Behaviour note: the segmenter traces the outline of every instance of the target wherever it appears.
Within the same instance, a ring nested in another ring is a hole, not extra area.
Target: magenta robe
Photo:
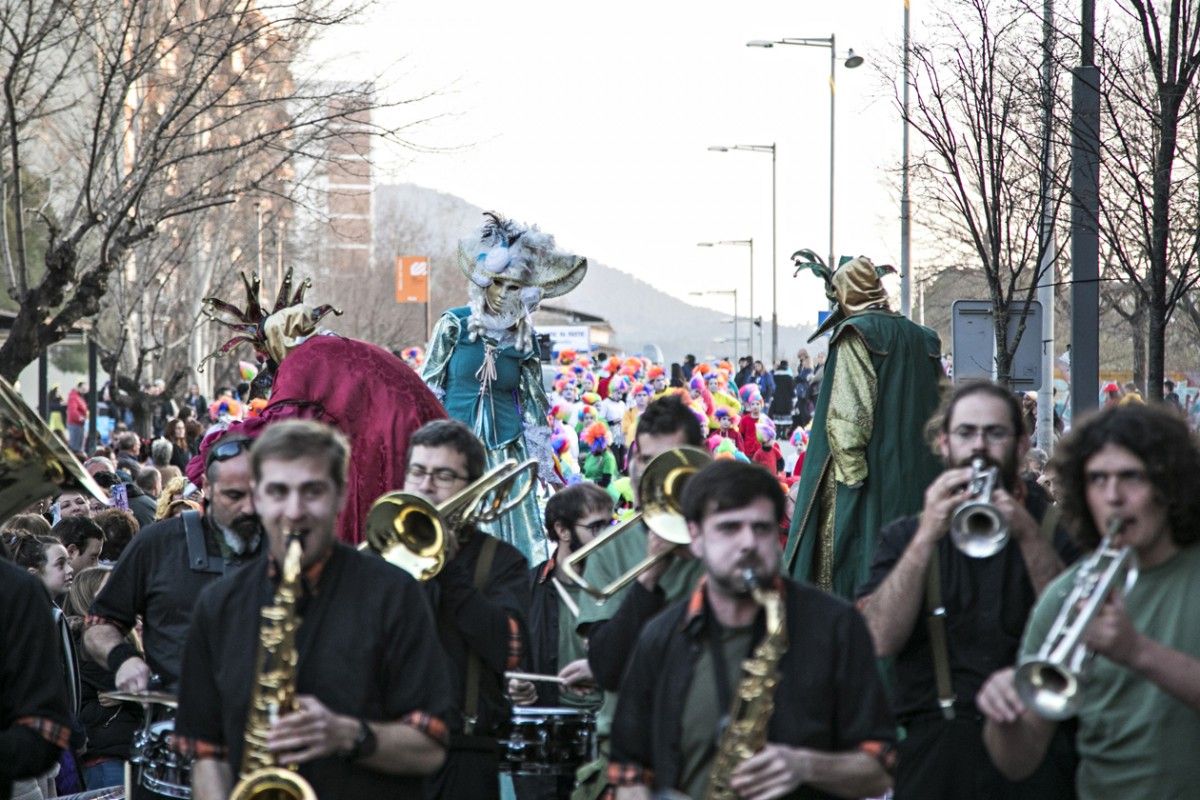
[[[338,428],[350,441],[351,450],[346,505],[338,520],[338,538],[353,545],[361,541],[369,508],[381,494],[403,487],[409,436],[428,421],[447,418],[444,408],[418,375],[400,359],[374,344],[333,335],[314,335],[289,353],[277,369],[268,404],[260,416],[233,425],[230,429],[254,438],[269,423],[290,419],[316,419]],[[188,477],[199,486],[211,436],[206,438],[198,455],[189,463]]]

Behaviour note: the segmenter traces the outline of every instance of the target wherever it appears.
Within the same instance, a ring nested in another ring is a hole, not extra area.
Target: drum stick
[[[514,671],[506,671],[505,678],[533,682],[548,682],[557,683],[564,686],[567,683],[565,679],[555,675],[539,674]]]

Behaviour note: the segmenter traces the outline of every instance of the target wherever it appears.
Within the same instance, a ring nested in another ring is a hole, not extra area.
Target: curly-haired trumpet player
[[[1140,566],[1136,582],[1126,595],[1119,581],[1083,633],[1082,642],[1095,655],[1081,679],[1076,743],[1079,759],[1076,786],[1079,798],[1194,798],[1200,786],[1200,761],[1194,755],[1200,736],[1200,538],[1200,451],[1184,420],[1164,406],[1129,404],[1106,410],[1080,424],[1059,444],[1053,460],[1063,493],[1063,515],[1082,545],[1095,547],[1112,524],[1120,527],[1112,542],[1114,548],[1131,548]],[[994,673],[977,696],[978,709],[987,717],[983,736],[991,758],[1002,773],[1016,780],[1040,761],[1058,726],[1025,706],[1017,692],[1012,667]],[[1032,612],[1022,647],[1022,660],[1037,654],[1073,585],[1078,566],[1051,584]]]

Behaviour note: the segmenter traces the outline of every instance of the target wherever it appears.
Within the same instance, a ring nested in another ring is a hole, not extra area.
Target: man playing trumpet
[[[1126,595],[1123,582],[1117,583],[1082,634],[1081,644],[1095,655],[1078,676],[1077,789],[1079,798],[1183,798],[1196,796],[1200,773],[1195,751],[1200,732],[1200,546],[1200,451],[1185,422],[1165,407],[1131,404],[1104,411],[1084,422],[1059,444],[1054,461],[1063,491],[1063,517],[1083,546],[1096,547],[1104,531],[1116,531],[1108,544],[1117,550],[1131,547],[1140,568],[1136,582]],[[1001,772],[1016,780],[1042,759],[1058,725],[1041,717],[1019,699],[1011,666],[991,676],[976,700],[987,721],[983,733],[989,753]],[[1076,571],[1071,569],[1052,584],[1039,601],[1029,621],[1022,649],[1023,661],[1037,654],[1073,585]]]
[[[982,723],[971,702],[990,673],[1014,660],[1024,623],[1040,591],[1060,572],[1072,549],[1063,531],[1042,531],[1040,521],[1049,504],[1040,488],[1022,483],[1017,475],[1028,446],[1020,404],[1007,389],[987,382],[960,384],[948,398],[932,426],[936,450],[948,468],[927,487],[922,513],[892,523],[883,529],[869,579],[859,590],[859,603],[880,657],[894,657],[893,708],[907,735],[900,745],[895,797],[899,800],[997,797],[1047,798],[1070,797],[1070,767],[1049,765],[1021,787],[1009,784],[992,766],[982,745]],[[995,520],[1009,529],[1007,540],[989,557],[971,557],[958,548],[949,534],[956,511],[969,500],[991,506]],[[997,486],[989,497],[970,496],[976,459],[998,470]]]

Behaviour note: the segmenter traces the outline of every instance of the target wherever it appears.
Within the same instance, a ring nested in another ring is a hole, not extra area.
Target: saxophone
[[[271,725],[279,716],[297,710],[295,686],[298,656],[295,637],[299,622],[296,611],[296,601],[301,571],[302,546],[299,538],[285,531],[288,542],[280,583],[272,603],[261,608],[260,637],[257,662],[257,680],[251,699],[244,737],[245,743],[239,781],[230,795],[230,800],[317,800],[315,792],[309,783],[292,768],[277,765],[275,755],[267,750],[266,743]]]
[[[743,675],[734,697],[727,726],[721,736],[711,769],[705,799],[710,800],[736,800],[739,796],[728,784],[736,766],[763,748],[767,739],[767,728],[774,709],[773,693],[779,680],[778,663],[787,647],[785,601],[781,592],[763,588],[759,577],[750,569],[743,571],[744,580],[751,589],[755,600],[766,611],[766,636],[751,656],[742,663]]]

